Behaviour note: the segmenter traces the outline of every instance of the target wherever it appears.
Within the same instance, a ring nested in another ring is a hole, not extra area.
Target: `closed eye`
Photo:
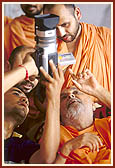
[[[73,91],[73,95],[74,93],[75,95],[80,93],[77,92],[79,91]]]
[[[65,23],[64,22],[61,26],[66,28],[69,27],[70,23],[69,25],[69,22]]]
[[[12,89],[12,94],[15,95],[20,96],[22,93],[20,90],[16,89]]]
[[[17,92],[14,92],[11,94],[19,96],[21,94]]]
[[[59,97],[61,97],[61,101],[62,100],[67,98],[67,94],[63,94]]]
[[[75,95],[82,95],[83,93],[82,92],[78,90],[74,90],[72,93]]]

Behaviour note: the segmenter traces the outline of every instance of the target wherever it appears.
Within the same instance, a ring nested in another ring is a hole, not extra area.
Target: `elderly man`
[[[92,96],[94,96],[104,103],[110,108],[111,106],[111,97],[109,92],[100,85],[89,70],[85,70],[82,74],[79,74],[76,79],[76,76],[75,76],[72,71],[71,73],[73,80],[72,80],[74,83],[76,87],[71,87],[67,89],[64,89],[61,94],[61,119],[62,123],[61,128],[61,135],[59,155],[61,156],[59,160],[56,161],[60,163],[60,162],[68,164],[70,163],[73,164],[110,164],[111,162],[111,118],[109,117],[101,119],[94,119],[93,116],[93,112],[96,108],[95,104],[92,100]]]
[[[53,74],[53,78],[47,74],[43,68],[41,67],[40,69],[47,81],[42,82],[46,87],[46,96],[48,101],[47,102],[46,118],[45,122],[43,135],[41,140],[40,145],[29,140],[23,138],[15,137],[11,136],[13,135],[14,128],[23,123],[29,111],[29,103],[27,98],[25,94],[19,89],[14,87],[10,89],[9,88],[7,92],[7,86],[5,85],[4,106],[4,136],[5,140],[4,145],[4,155],[5,153],[4,159],[5,163],[9,164],[24,163],[52,163],[54,162],[56,157],[56,153],[58,148],[60,136],[60,93],[64,80],[63,73],[61,69],[59,67],[57,71],[52,61],[50,61],[50,66],[52,70]],[[15,69],[15,74],[16,72],[19,76],[19,70]],[[14,69],[12,73],[12,70],[11,72],[12,76],[14,73]],[[8,75],[7,77],[6,75],[5,80],[6,82]]]
[[[60,53],[65,52],[72,52],[76,60],[76,64],[72,65],[71,65],[66,69],[65,74],[65,82],[63,88],[64,88],[68,87],[72,85],[72,80],[71,76],[67,70],[70,68],[72,69],[75,75],[76,75],[80,72],[84,71],[86,68],[90,70],[94,75],[99,83],[105,88],[109,91],[110,91],[111,85],[111,34],[110,29],[109,29],[105,27],[97,27],[93,25],[84,23],[80,23],[81,13],[79,8],[73,4],[45,4],[43,8],[44,15],[45,14],[50,13],[58,15],[60,18],[59,23],[57,26],[57,37],[59,40],[58,50]]]

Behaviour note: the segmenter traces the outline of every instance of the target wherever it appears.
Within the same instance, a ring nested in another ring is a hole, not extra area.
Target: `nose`
[[[28,106],[29,103],[27,98],[23,96],[20,98],[20,101],[26,103]]]
[[[57,36],[63,37],[66,33],[64,27],[59,26],[58,25],[56,30],[57,32]]]
[[[72,93],[70,93],[69,96],[69,98],[75,98],[75,95]]]

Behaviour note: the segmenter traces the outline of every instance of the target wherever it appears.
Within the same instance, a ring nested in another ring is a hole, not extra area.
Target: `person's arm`
[[[104,88],[100,85],[99,86],[96,90],[95,93],[95,97],[96,97],[109,108],[111,109],[111,96],[110,92],[109,92]]]
[[[79,149],[83,147],[88,147],[90,151],[94,152],[95,151],[99,152],[97,151],[99,151],[99,147],[103,145],[99,137],[96,135],[92,133],[86,133],[79,135],[79,136],[68,141],[64,144],[60,150],[58,155],[54,163],[55,164],[64,164],[66,161],[66,159],[71,159],[71,157],[69,157],[70,152],[74,150]]]
[[[91,70],[86,69],[83,73],[81,73],[76,76],[74,74],[70,69],[70,72],[72,76],[73,80],[72,80],[76,87],[83,92],[95,97],[101,101],[103,103],[110,108],[111,108],[111,96],[110,92],[109,92],[99,84],[97,80],[96,80],[94,76],[90,71]]]
[[[45,124],[43,134],[40,145],[40,151],[38,151],[32,155],[30,159],[30,163],[53,163],[56,157],[56,154],[59,146],[60,140],[60,94],[61,90],[64,80],[63,71],[62,71],[59,66],[57,71],[56,68],[52,62],[51,60],[50,64],[53,74],[53,78],[49,75],[47,74],[43,68],[40,68],[40,70],[48,81],[43,81],[43,83],[46,87],[46,94],[47,102],[46,115]]]
[[[25,79],[26,75],[26,68],[28,72],[28,76],[34,75],[38,75],[38,70],[32,57],[28,54],[27,53],[27,57],[26,55],[24,62],[26,63],[21,64],[25,67],[19,67],[19,66],[9,71],[4,73],[4,93],[6,92],[12,87],[22,80]]]

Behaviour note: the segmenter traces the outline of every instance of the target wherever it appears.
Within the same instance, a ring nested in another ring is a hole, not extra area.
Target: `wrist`
[[[58,151],[58,154],[64,159],[69,159],[69,156],[67,156],[60,151]]]
[[[60,94],[59,96],[57,95],[50,95],[52,96],[47,96],[47,102],[55,106],[55,105],[59,105],[60,107]]]
[[[48,99],[47,104],[47,108],[50,107],[50,108],[55,110],[56,112],[57,110],[60,111],[60,100],[58,98],[58,100],[53,98],[52,99]]]
[[[69,148],[66,147],[68,146],[64,146],[61,148],[62,149],[58,151],[58,154],[64,159],[66,159],[73,160],[69,155],[71,151],[70,152]]]
[[[69,145],[67,144],[69,143],[65,143],[61,149],[60,148],[60,152],[67,156],[70,154],[71,150]]]
[[[38,70],[35,64],[34,64],[30,61],[27,62],[23,64],[27,69],[29,74],[29,76],[34,75],[36,75],[34,74],[38,75]]]
[[[99,86],[95,89],[94,94],[94,96],[97,98],[101,97],[100,96],[103,92],[103,87],[101,85],[97,85]]]
[[[26,80],[30,79],[29,78],[29,76],[27,68],[23,65],[17,65],[20,67],[24,68],[26,73],[25,81]]]

